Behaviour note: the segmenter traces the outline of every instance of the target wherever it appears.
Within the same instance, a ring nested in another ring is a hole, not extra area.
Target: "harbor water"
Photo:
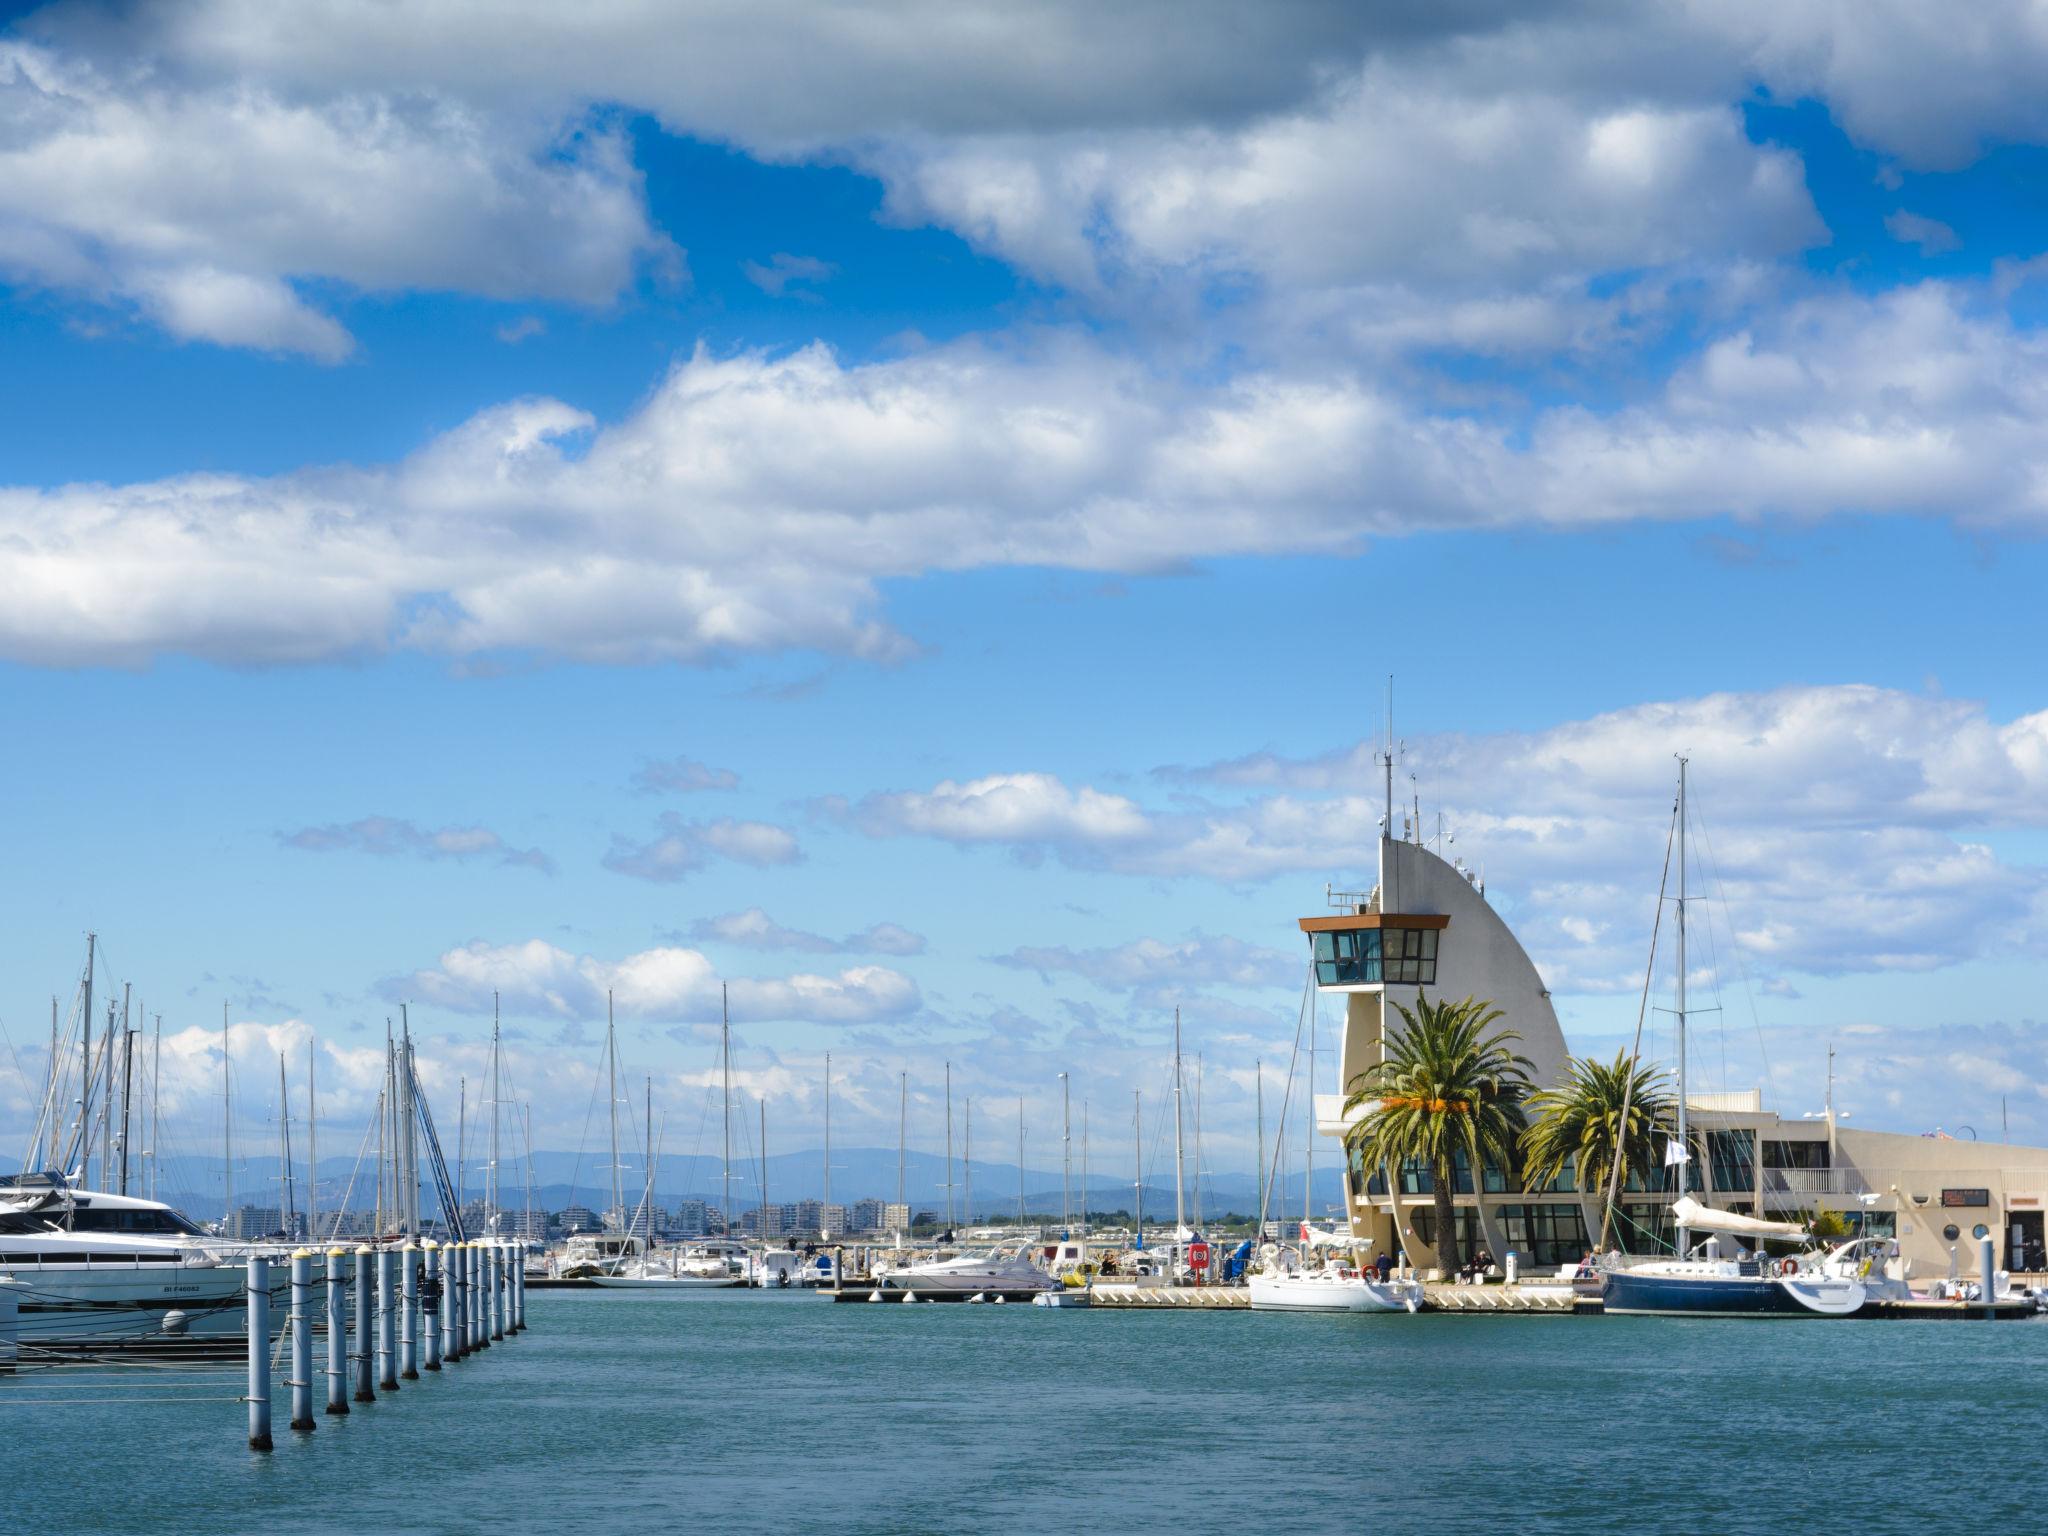
[[[280,1428],[274,1454],[249,1453],[234,1403],[42,1405],[36,1377],[0,1380],[0,1426],[9,1456],[0,1532],[531,1532],[729,1529],[870,1533],[1062,1530],[1527,1531],[1772,1531],[1814,1519],[1866,1533],[1965,1521],[1973,1528],[2033,1528],[2048,1323],[1980,1324],[1074,1312],[1020,1306],[832,1305],[814,1296],[716,1291],[692,1296],[536,1292],[529,1332],[300,1438]]]

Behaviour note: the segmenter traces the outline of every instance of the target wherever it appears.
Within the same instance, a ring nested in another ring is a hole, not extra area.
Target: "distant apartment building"
[[[586,1206],[572,1204],[557,1214],[556,1223],[565,1236],[600,1231],[603,1227],[596,1213]]]
[[[702,1200],[684,1198],[669,1215],[666,1230],[672,1235],[680,1237],[702,1237],[708,1230],[708,1215],[706,1203]]]
[[[291,1239],[303,1239],[306,1235],[306,1219],[304,1213],[293,1212],[288,1215],[278,1208],[243,1205],[230,1212],[223,1225],[223,1235],[231,1239],[246,1240],[283,1235]]]
[[[880,1229],[892,1231],[905,1231],[912,1225],[912,1215],[911,1208],[907,1203],[889,1202],[883,1208]]]
[[[865,1233],[884,1229],[887,1225],[886,1216],[887,1208],[883,1202],[877,1199],[863,1199],[850,1206],[847,1212],[847,1229],[852,1232]]]

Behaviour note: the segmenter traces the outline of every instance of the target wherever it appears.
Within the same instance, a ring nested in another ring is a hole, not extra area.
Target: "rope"
[[[1625,1141],[1643,1029],[1648,1009],[1648,998],[1654,970],[1672,851],[1677,829],[1677,804],[1674,798],[1671,823],[1667,833],[1667,844],[1653,923],[1649,959],[1645,975],[1619,1121],[1616,1127],[1617,1145],[1596,1251],[1604,1251],[1619,1197],[1625,1158],[1620,1155]]]

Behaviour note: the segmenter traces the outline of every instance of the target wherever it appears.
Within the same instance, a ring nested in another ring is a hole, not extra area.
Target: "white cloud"
[[[642,260],[675,262],[674,250],[650,228],[624,139],[562,115],[484,114],[447,95],[400,96],[378,90],[289,94],[256,77],[196,78],[123,43],[96,60],[86,52],[0,39],[0,267],[18,280],[136,304],[177,337],[338,360],[353,346],[341,324],[311,307],[294,284],[324,278],[370,293],[423,288],[602,305],[625,288]]]
[[[704,867],[715,856],[760,868],[798,863],[805,857],[795,837],[787,828],[764,822],[726,818],[688,822],[675,813],[665,813],[659,820],[655,836],[638,844],[623,836],[616,836],[603,864],[616,872],[660,883],[675,882]]]
[[[684,793],[730,790],[738,787],[739,778],[732,770],[712,767],[687,756],[679,756],[673,759],[647,763],[633,775],[634,788],[647,793]]]
[[[1887,216],[1884,222],[1886,230],[1895,240],[1917,246],[1924,257],[1959,250],[1961,243],[1953,228],[1941,222],[1900,209]]]
[[[309,827],[278,835],[285,847],[312,852],[355,852],[381,856],[409,856],[432,860],[463,861],[485,858],[502,865],[525,866],[552,873],[554,863],[541,849],[512,847],[499,833],[482,826],[423,828],[410,821],[380,816],[360,819],[351,823]]]
[[[1165,987],[1212,985],[1257,989],[1282,987],[1301,978],[1302,963],[1296,954],[1248,944],[1234,937],[1198,935],[1178,942],[1144,938],[1113,947],[1078,950],[1065,946],[1024,946],[996,959],[998,964],[1035,972],[1048,981],[1054,972],[1075,975],[1110,990],[1128,992]]]
[[[609,991],[619,1014],[628,1018],[681,1022],[715,1021],[720,1015],[720,980],[710,960],[697,950],[678,946],[657,947],[612,961],[572,953],[539,939],[497,946],[480,941],[444,952],[435,966],[385,984],[387,995],[418,999],[458,1013],[489,1014],[495,991],[506,1013],[572,1021],[602,1019]],[[916,982],[894,969],[864,964],[827,975],[800,973],[778,978],[737,978],[728,983],[732,1016],[739,1021],[873,1023],[908,1018],[923,1005]]]
[[[1132,800],[1086,787],[1071,788],[1053,775],[1042,773],[995,774],[968,782],[942,781],[930,790],[873,794],[849,806],[834,804],[826,806],[872,836],[923,835],[960,843],[996,843],[1033,855],[1048,848],[1096,848],[1138,841],[1149,833],[1149,821]]]
[[[778,252],[765,264],[749,260],[742,263],[743,273],[754,286],[775,297],[787,296],[815,301],[814,285],[829,279],[839,269],[833,264],[817,258]]]
[[[756,907],[695,921],[686,934],[691,940],[721,942],[752,949],[827,954],[884,954],[907,957],[925,952],[925,937],[895,923],[881,922],[839,939],[785,926],[775,921],[762,908]]]
[[[1212,556],[1355,550],[1366,537],[1465,527],[1580,528],[1627,520],[1902,513],[1944,515],[1979,526],[2037,527],[2048,518],[2048,344],[1977,308],[1978,289],[1933,283],[1886,295],[1813,301],[1708,344],[1656,400],[1604,415],[1571,406],[1540,412],[1522,427],[1430,413],[1354,377],[1252,374],[1200,391],[1165,382],[1072,336],[1011,350],[970,343],[851,368],[820,346],[780,357],[695,355],[678,365],[637,413],[608,428],[559,401],[527,400],[487,410],[392,468],[0,491],[0,533],[13,555],[0,573],[0,654],[46,663],[139,662],[167,649],[240,662],[295,662],[399,646],[462,655],[512,650],[603,662],[700,659],[725,652],[813,647],[887,661],[910,647],[877,613],[881,580],[996,565],[1145,572]]]
[[[2048,712],[1997,723],[1971,703],[1855,686],[1798,688],[1652,704],[1532,733],[1421,738],[1409,750],[1439,802],[1423,807],[1429,832],[1439,803],[1454,841],[1444,850],[1485,871],[1492,891],[1558,991],[1626,990],[1638,984],[1675,772],[1671,754],[1682,749],[1694,760],[1697,886],[1714,899],[1700,942],[1732,945],[1765,980],[1787,973],[1922,971],[2035,943],[2048,928],[2048,870],[2003,860],[1984,836],[2048,823]],[[872,796],[846,813],[852,824],[874,836],[922,835],[1135,876],[1258,882],[1284,875],[1370,881],[1382,805],[1368,743],[1302,761],[1262,755],[1170,774],[1219,795],[1152,809],[1120,795],[1109,822],[1064,821],[1052,833],[1028,820],[920,814],[928,800],[951,807],[952,790]],[[1014,964],[1110,975],[1142,954],[1018,951]],[[1082,804],[1098,791],[1052,779],[1035,789],[1047,804]]]

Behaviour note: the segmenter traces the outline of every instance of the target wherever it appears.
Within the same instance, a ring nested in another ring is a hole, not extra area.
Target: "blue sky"
[[[2048,1135],[2040,1084],[2048,706],[2040,686],[2044,390],[2041,48],[2017,7],[1951,32],[1887,9],[1851,35],[1829,8],[1646,8],[1602,21],[1530,7],[1506,27],[1274,6],[1247,37],[1208,11],[1091,13],[704,7],[656,34],[619,6],[554,18],[317,4],[289,31],[232,0],[142,10],[63,4],[21,12],[0,39],[0,651],[11,879],[0,890],[0,1021],[33,1081],[52,992],[69,996],[88,927],[165,1026],[181,1125],[211,1124],[203,1086],[224,1001],[260,1138],[268,1062],[319,1041],[339,1120],[364,1114],[384,1016],[409,998],[441,1092],[477,1069],[495,986],[542,1144],[574,1146],[607,984],[629,996],[622,1051],[681,1117],[701,1105],[719,978],[738,984],[743,1085],[803,1142],[831,1049],[847,1137],[892,1140],[897,1072],[919,1085],[919,1144],[936,1147],[938,1075],[1050,1125],[1059,1070],[1095,1103],[1158,1096],[1173,1007],[1206,1061],[1218,1166],[1250,1166],[1251,1063],[1290,1047],[1302,963],[1293,922],[1369,860],[1370,758],[1387,674],[1428,824],[1440,810],[1545,969],[1573,1040],[1609,1046],[1631,1018],[1675,750],[1691,751],[1723,893],[1725,1028],[1709,1073],[1805,1108],[1829,1039],[1860,1120],[1910,1130],[1988,1121]],[[0,1128],[26,1129],[29,1090],[7,1075]]]

